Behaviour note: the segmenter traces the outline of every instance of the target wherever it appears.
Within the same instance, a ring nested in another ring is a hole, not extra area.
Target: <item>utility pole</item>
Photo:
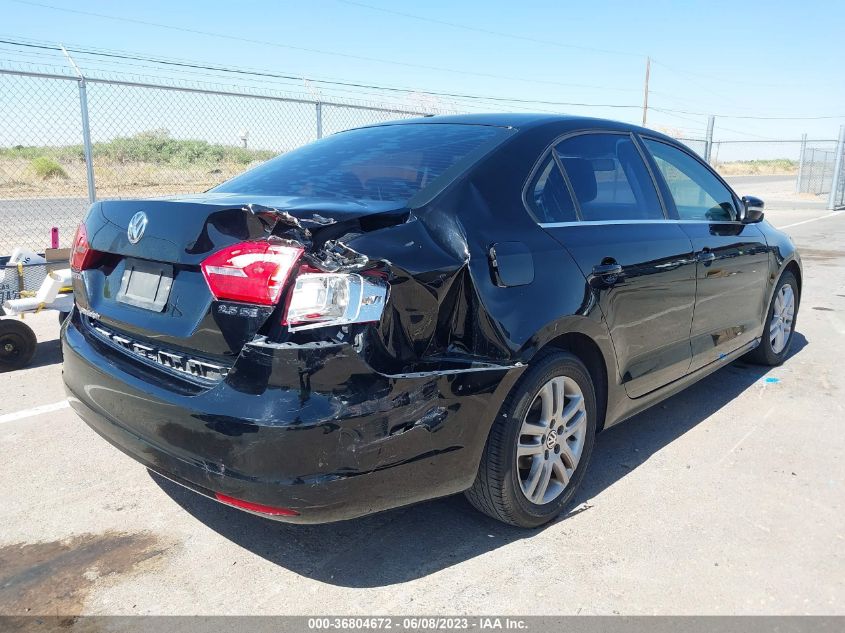
[[[646,65],[644,87],[643,103],[642,116],[642,125],[646,127],[647,121],[648,101],[649,87],[650,65],[650,57],[647,57],[646,61]]]

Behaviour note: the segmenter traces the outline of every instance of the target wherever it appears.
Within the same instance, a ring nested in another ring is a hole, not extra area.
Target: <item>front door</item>
[[[693,358],[691,370],[704,366],[739,348],[758,336],[765,315],[767,279],[769,273],[768,246],[760,229],[752,224],[744,224],[739,221],[738,202],[728,187],[702,162],[691,154],[669,144],[650,139],[643,139],[654,160],[658,171],[663,177],[680,220],[679,225],[691,239],[697,262],[697,285],[696,302],[691,332],[691,342]]]

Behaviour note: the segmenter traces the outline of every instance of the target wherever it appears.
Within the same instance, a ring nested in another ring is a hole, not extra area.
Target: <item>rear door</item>
[[[658,140],[645,138],[644,143],[654,161],[655,169],[663,179],[672,207],[670,213],[677,213],[679,224],[692,241],[697,261],[697,286],[696,303],[691,332],[693,360],[691,370],[704,366],[739,348],[757,336],[765,313],[767,280],[769,272],[768,246],[760,229],[755,224],[744,224],[739,221],[739,202],[731,191],[711,169],[690,152]]]
[[[570,136],[557,144],[546,159],[540,163],[526,193],[526,198],[542,227],[566,247],[587,279],[606,320],[617,357],[623,383],[630,397],[638,397],[685,375],[691,362],[689,338],[695,295],[695,266],[690,239],[677,223],[668,221],[651,173],[636,139],[628,133],[586,132]],[[545,189],[558,187],[554,196]]]

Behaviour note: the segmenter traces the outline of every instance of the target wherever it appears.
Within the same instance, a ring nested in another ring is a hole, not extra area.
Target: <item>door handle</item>
[[[705,264],[708,264],[714,261],[716,258],[715,254],[709,249],[704,249],[697,254],[697,260]]]
[[[608,276],[617,276],[623,274],[623,267],[617,263],[602,263],[604,264],[595,265],[592,270],[592,274],[595,276],[599,276],[603,277]]]

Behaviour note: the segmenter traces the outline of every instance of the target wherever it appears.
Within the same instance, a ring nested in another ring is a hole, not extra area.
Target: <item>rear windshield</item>
[[[278,196],[330,197],[399,202],[405,203],[453,167],[464,167],[461,161],[468,161],[507,134],[504,128],[474,125],[448,124],[403,124],[357,129],[339,133],[276,157],[212,189],[217,192]]]

